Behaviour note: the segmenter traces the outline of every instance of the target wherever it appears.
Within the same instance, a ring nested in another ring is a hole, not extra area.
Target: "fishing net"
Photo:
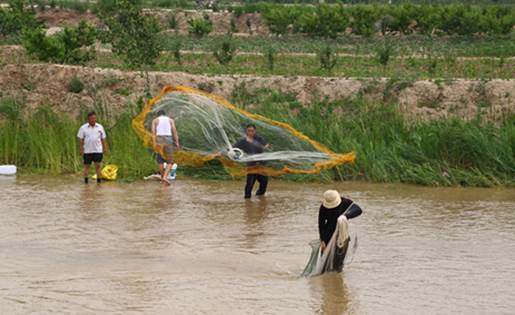
[[[307,137],[287,124],[272,120],[262,116],[245,111],[236,107],[221,97],[188,87],[180,86],[166,86],[159,95],[147,102],[143,110],[132,122],[133,128],[143,141],[145,145],[161,155],[167,160],[172,153],[175,163],[193,166],[200,166],[206,162],[215,159],[219,159],[225,168],[232,175],[237,176],[253,173],[275,176],[286,174],[314,174],[319,172],[323,169],[354,161],[355,153],[339,154],[333,152],[323,145]],[[161,110],[174,119],[179,138],[181,149],[171,153],[153,140],[151,129],[152,121]],[[233,147],[236,142],[245,136],[245,128],[249,123],[256,126],[257,134],[263,138],[271,145],[271,149],[257,154],[250,154]]]
[[[311,250],[311,254],[304,270],[301,276],[316,276],[328,272],[341,272],[345,266],[351,263],[357,248],[357,235],[351,232],[348,221],[345,216],[341,215],[338,220],[337,227],[323,253],[320,249],[320,240],[314,240],[309,243]]]

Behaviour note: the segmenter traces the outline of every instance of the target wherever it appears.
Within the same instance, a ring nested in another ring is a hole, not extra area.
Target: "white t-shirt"
[[[93,126],[91,126],[87,123],[83,125],[79,129],[77,136],[80,139],[84,139],[84,154],[93,153],[103,153],[103,149],[101,140],[106,139],[106,134],[103,126],[97,123]]]

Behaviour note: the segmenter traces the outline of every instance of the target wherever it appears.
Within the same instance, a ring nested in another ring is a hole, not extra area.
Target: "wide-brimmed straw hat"
[[[335,190],[328,190],[323,193],[324,200],[322,204],[325,208],[334,208],[341,204],[341,197],[339,193]]]

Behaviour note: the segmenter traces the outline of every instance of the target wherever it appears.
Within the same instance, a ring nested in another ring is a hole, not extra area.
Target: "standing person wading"
[[[265,149],[269,149],[271,144],[267,144],[264,138],[256,134],[256,127],[253,123],[246,126],[246,136],[240,139],[233,147],[241,149],[245,153],[250,155],[263,153]],[[248,173],[247,175],[244,196],[245,199],[251,198],[252,189],[256,181],[260,182],[259,183],[259,188],[256,193],[257,197],[258,196],[264,195],[266,191],[268,182],[268,176],[262,174],[256,173]],[[264,161],[247,162],[247,166],[261,166],[266,165]]]
[[[320,247],[322,252],[324,251],[335,231],[336,230],[338,218],[342,215],[349,219],[354,218],[362,214],[362,209],[350,199],[342,197],[336,190],[326,190],[323,195],[324,200],[320,206],[319,211],[318,222],[320,242]]]
[[[158,116],[152,122],[152,130],[154,147],[158,153],[157,156],[157,161],[159,165],[161,177],[161,181],[169,185],[168,175],[173,165],[173,140],[174,138],[178,150],[180,149],[179,138],[175,125],[175,123],[173,119],[167,116],[163,110],[158,110]],[[165,161],[168,165],[164,168]]]
[[[80,127],[77,136],[80,140],[80,153],[83,157],[84,167],[84,181],[87,185],[90,166],[94,161],[97,178],[97,183],[100,183],[101,179],[101,162],[103,158],[103,153],[108,149],[105,141],[106,135],[105,131],[102,125],[98,124],[96,121],[96,115],[93,111],[88,113],[87,118],[88,122]]]

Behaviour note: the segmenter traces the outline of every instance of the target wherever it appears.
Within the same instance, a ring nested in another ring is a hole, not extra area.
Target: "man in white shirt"
[[[97,178],[97,183],[100,183],[101,173],[101,163],[103,155],[107,148],[105,140],[106,134],[103,126],[96,122],[96,114],[92,111],[87,114],[88,122],[80,127],[77,136],[80,141],[80,153],[83,157],[84,165],[84,181],[87,185],[90,166],[94,161]]]
[[[158,117],[154,118],[152,122],[152,130],[154,149],[157,153],[157,161],[160,167],[161,181],[169,185],[168,175],[173,165],[173,138],[178,149],[180,149],[179,138],[173,119],[167,116],[163,110],[158,110]],[[165,170],[164,166],[165,161],[167,165]]]

